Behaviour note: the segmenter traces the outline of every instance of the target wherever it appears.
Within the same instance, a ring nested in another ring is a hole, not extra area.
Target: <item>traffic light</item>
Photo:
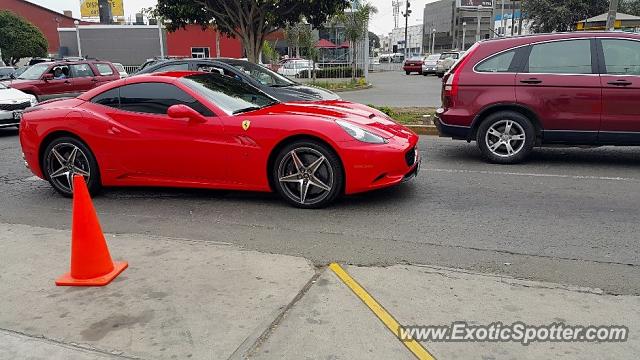
[[[404,14],[403,12],[403,16],[406,18],[409,17],[412,12],[411,8],[410,10],[411,5],[410,1],[407,1],[406,4],[406,8]]]

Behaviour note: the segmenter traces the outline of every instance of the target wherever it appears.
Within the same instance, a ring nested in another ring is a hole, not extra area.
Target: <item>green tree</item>
[[[328,17],[338,13],[348,6],[349,0],[158,0],[156,11],[158,15],[171,21],[166,25],[170,31],[194,23],[206,27],[213,25],[221,32],[241,39],[249,61],[257,62],[263,46],[266,35],[280,28],[284,28],[287,24],[296,23],[303,17],[315,27],[320,27]]]
[[[364,39],[365,35],[368,31],[368,23],[372,15],[378,12],[377,8],[369,3],[365,2],[354,2],[350,10],[337,15],[337,19],[345,26],[345,38],[349,41],[352,52],[352,79],[355,79],[357,68],[357,57],[358,51],[357,46],[358,42]]]
[[[370,31],[369,32],[369,45],[370,49],[376,49],[380,48],[381,44],[379,37],[374,33]]]
[[[532,21],[531,28],[535,33],[547,33],[557,31],[568,31],[575,30],[577,22],[586,18],[602,14],[608,11],[609,4],[609,0],[522,0],[522,12]]]
[[[28,57],[43,57],[47,55],[48,43],[42,32],[35,26],[23,18],[9,11],[0,11],[0,49],[2,53],[2,59],[8,65],[15,65],[20,59]]]
[[[624,0],[620,2],[619,7],[619,12],[637,16],[640,16],[640,0]]]

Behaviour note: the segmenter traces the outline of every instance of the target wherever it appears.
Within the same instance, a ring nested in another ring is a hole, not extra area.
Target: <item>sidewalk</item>
[[[69,232],[21,225],[0,224],[0,359],[244,359],[410,359],[415,358],[359,298],[328,268],[316,269],[305,259],[243,250],[220,242],[151,237],[142,235],[107,235],[113,259],[129,261],[130,267],[109,286],[101,288],[67,288],[54,286],[54,279],[68,270]],[[345,270],[403,325],[447,325],[454,321],[467,321],[473,324],[524,322],[535,326],[560,322],[575,325],[627,325],[631,331],[626,343],[535,343],[525,346],[515,343],[428,343],[422,344],[438,359],[633,359],[640,354],[640,297],[601,295],[597,289],[571,288],[555,284],[533,282],[432,267],[400,265],[386,268],[343,266]]]

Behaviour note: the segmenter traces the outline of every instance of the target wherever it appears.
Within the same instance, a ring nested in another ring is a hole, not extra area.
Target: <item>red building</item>
[[[48,52],[51,54],[57,54],[59,49],[59,40],[57,28],[64,28],[75,27],[74,22],[76,19],[32,3],[22,0],[2,0],[0,10],[8,10],[28,20],[41,30],[48,42]],[[83,25],[88,23],[81,22]]]
[[[221,34],[220,39],[220,55],[216,51],[216,31],[210,28],[203,31],[200,25],[189,25],[184,29],[180,29],[172,33],[168,32],[166,36],[167,50],[169,56],[202,57],[221,57],[240,58],[244,57],[242,44],[240,39],[236,38],[230,38]]]

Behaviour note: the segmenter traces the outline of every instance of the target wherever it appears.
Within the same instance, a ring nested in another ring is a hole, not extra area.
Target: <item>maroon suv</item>
[[[475,140],[486,158],[495,163],[514,163],[525,159],[534,146],[549,144],[593,145],[640,145],[640,35],[614,32],[591,33],[587,32],[540,35],[481,41],[474,45],[443,79],[442,108],[438,109],[435,122],[443,136],[470,141]]]
[[[26,70],[14,80],[4,83],[8,86],[36,96],[39,101],[60,97],[74,97],[97,86],[120,78],[118,70],[110,62],[104,61],[89,60],[71,61],[62,60],[62,61],[43,62],[33,65]]]

